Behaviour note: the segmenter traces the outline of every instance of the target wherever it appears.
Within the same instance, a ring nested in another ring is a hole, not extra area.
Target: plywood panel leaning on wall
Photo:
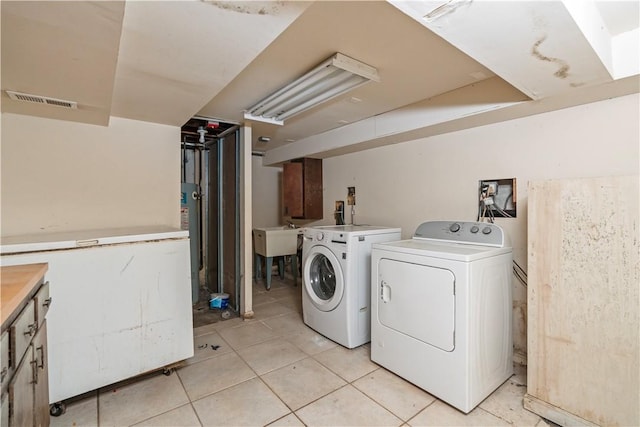
[[[611,177],[531,182],[529,186],[528,255],[528,381],[525,407],[559,424],[584,424],[634,426],[640,425],[640,361],[639,272],[640,267],[639,230],[639,176],[634,176]]]

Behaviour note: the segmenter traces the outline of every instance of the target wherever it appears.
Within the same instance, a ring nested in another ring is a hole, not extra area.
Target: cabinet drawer
[[[34,417],[36,426],[49,426],[49,399],[48,390],[49,386],[48,379],[47,340],[46,320],[40,326],[33,340],[33,357],[35,362],[33,368],[36,372],[34,376],[35,380],[34,389]]]
[[[11,426],[32,426],[34,422],[34,376],[32,346],[28,346],[26,356],[18,366],[10,382],[8,395],[10,406],[9,422]]]
[[[2,397],[0,409],[0,427],[9,427],[9,400],[6,394],[2,396]]]
[[[37,330],[37,325],[35,322],[35,300],[32,299],[13,323],[10,330],[11,332],[11,342],[10,351],[12,363],[13,366],[17,366],[21,360],[34,335]]]
[[[49,292],[49,283],[47,280],[41,287],[37,293],[35,297],[36,309],[36,321],[39,328],[43,323],[52,301]]]
[[[10,368],[9,359],[9,333],[6,331],[1,334],[0,340],[0,382],[2,386],[1,389],[4,392],[7,381],[9,377]]]

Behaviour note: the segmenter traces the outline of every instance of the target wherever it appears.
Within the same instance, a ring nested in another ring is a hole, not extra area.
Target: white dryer
[[[303,317],[305,324],[326,337],[348,348],[354,348],[370,341],[370,282],[371,265],[370,260],[372,244],[401,239],[401,230],[397,228],[366,226],[344,225],[340,226],[322,226],[306,228],[303,234],[302,274],[303,288]]]
[[[501,227],[488,223],[432,221],[420,224],[412,239],[373,245],[372,253],[372,301],[371,356],[372,360],[467,414],[512,375],[512,250]]]

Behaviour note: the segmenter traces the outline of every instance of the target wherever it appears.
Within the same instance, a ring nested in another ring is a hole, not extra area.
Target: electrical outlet
[[[486,186],[488,187],[487,192],[487,196],[492,196],[498,193],[498,184],[495,180],[494,182],[485,182]]]

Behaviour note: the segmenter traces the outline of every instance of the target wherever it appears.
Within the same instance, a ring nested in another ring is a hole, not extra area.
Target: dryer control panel
[[[421,224],[416,230],[413,237],[415,239],[421,239],[466,244],[481,245],[497,247],[504,247],[508,245],[504,232],[501,227],[491,223],[470,222],[460,221],[429,221]]]

